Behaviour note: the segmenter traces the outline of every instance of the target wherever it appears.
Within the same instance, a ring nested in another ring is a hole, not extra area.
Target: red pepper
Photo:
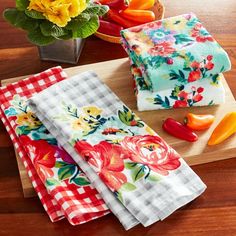
[[[137,22],[125,19],[121,16],[119,14],[117,11],[110,9],[107,14],[108,18],[117,23],[126,28],[130,28],[131,27],[136,26],[140,23]]]
[[[192,131],[188,128],[179,122],[171,118],[167,118],[164,122],[162,126],[163,129],[167,132],[173,136],[177,137],[177,138],[185,140],[190,142],[194,142],[198,140],[198,136]]]
[[[149,9],[154,6],[155,2],[155,0],[131,0],[128,7],[132,9],[139,9],[144,10]]]
[[[112,8],[116,10],[122,10],[127,8],[127,5],[126,5],[124,0],[100,0],[99,2],[104,5],[106,5],[110,7],[108,8]]]
[[[147,23],[155,20],[155,16],[154,12],[147,10],[136,10],[130,9],[128,8],[120,13],[122,16],[129,20],[133,20],[140,23]]]
[[[99,20],[100,25],[98,30],[97,31],[104,34],[120,37],[120,31],[123,30],[123,27],[114,23],[108,22],[109,21]]]

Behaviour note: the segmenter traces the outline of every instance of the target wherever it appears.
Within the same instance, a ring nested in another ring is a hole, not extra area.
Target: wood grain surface
[[[236,159],[225,160],[202,165],[194,166],[193,169],[203,180],[207,184],[208,188],[204,194],[186,207],[176,212],[162,222],[159,222],[147,228],[139,226],[127,232],[123,230],[120,224],[113,215],[109,215],[95,221],[79,226],[73,227],[65,220],[52,224],[45,213],[41,204],[37,198],[25,199],[23,195],[13,147],[5,129],[1,123],[0,128],[0,235],[40,235],[49,236],[74,235],[115,235],[144,236],[195,235],[203,236],[207,235],[222,236],[236,236]],[[163,1],[166,9],[165,14],[166,17],[189,12],[193,12],[197,14],[207,28],[216,39],[226,49],[231,59],[233,69],[229,72],[225,73],[225,76],[234,96],[236,95],[236,0],[207,0],[203,1],[191,0],[180,0],[176,1],[168,0]],[[0,17],[0,80],[23,75],[36,73],[53,66],[58,65],[57,63],[45,62],[40,61],[36,47],[30,44],[27,40],[24,32],[9,25]],[[93,36],[88,38],[80,59],[78,65],[81,65],[126,57],[125,53],[122,49],[120,45],[112,44],[101,40]],[[14,6],[14,0],[2,0],[0,6],[0,13],[6,8]],[[65,68],[72,66],[68,64],[60,64]]]

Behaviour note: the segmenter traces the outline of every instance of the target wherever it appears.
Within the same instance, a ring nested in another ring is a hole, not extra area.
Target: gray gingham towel
[[[135,225],[139,222],[146,226],[163,219],[179,208],[196,198],[206,189],[205,185],[178,154],[161,138],[126,106],[120,100],[109,88],[98,79],[96,74],[92,72],[86,72],[56,84],[29,99],[29,104],[42,122],[80,166],[93,184],[101,194],[106,203],[127,229]],[[118,204],[118,200],[123,204]]]

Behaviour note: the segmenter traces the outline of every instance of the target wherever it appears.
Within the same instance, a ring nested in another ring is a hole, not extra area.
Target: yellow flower
[[[59,27],[63,27],[67,25],[67,23],[72,19],[70,18],[78,16],[81,12],[85,10],[87,6],[86,4],[86,0],[30,0],[30,3],[28,7],[28,10],[34,10],[43,13],[44,16],[51,22],[59,26]]]
[[[48,20],[60,27],[65,27],[67,24],[71,19],[69,15],[69,11],[68,9],[70,5],[69,4],[65,4],[63,5],[53,6],[53,7],[50,11],[50,9],[45,12],[44,15]]]
[[[22,126],[27,126],[31,128],[31,129],[39,127],[42,123],[41,122],[32,112],[28,112],[26,113],[22,113],[17,116],[16,123]]]
[[[179,19],[179,18],[174,17],[167,20],[167,21],[163,23],[166,28],[170,30],[182,30],[186,27],[187,19],[183,18]]]
[[[69,9],[68,8],[70,17],[75,17],[77,16],[85,10],[87,6],[86,4],[86,0],[64,0],[65,4],[70,4]]]
[[[83,107],[83,109],[82,109],[84,114],[88,116],[91,116],[96,117],[102,113],[102,109],[99,108],[94,106],[86,106],[88,107]]]

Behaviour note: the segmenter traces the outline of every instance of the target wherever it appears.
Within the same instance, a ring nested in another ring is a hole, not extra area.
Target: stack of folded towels
[[[196,198],[205,190],[206,186],[185,162],[176,151],[171,148],[165,141],[137,116],[99,79],[95,73],[90,71],[68,78],[66,74],[61,67],[56,67],[33,76],[0,88],[0,108],[1,118],[28,173],[34,187],[46,211],[53,222],[66,218],[73,225],[81,224],[103,216],[111,212],[117,217],[127,231],[131,228],[140,223],[144,226],[148,226],[157,221],[162,220],[179,208]]]
[[[135,90],[137,97],[137,106],[140,111],[146,110],[165,109],[182,107],[201,106],[205,106],[224,103],[225,97],[225,93],[222,81],[223,76],[222,72],[230,70],[231,65],[228,55],[218,43],[212,37],[193,13],[190,13],[153,22],[121,31],[122,41],[122,45],[130,57],[131,69],[135,84]]]

